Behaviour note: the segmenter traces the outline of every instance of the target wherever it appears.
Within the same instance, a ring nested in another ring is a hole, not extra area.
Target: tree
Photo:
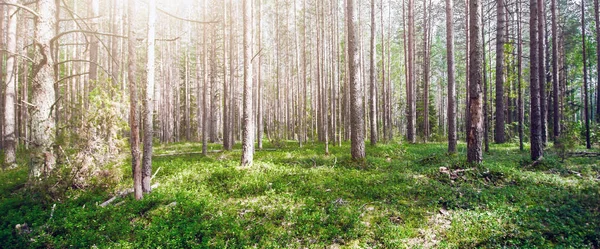
[[[505,9],[504,0],[497,0],[497,17],[496,50],[496,110],[495,114],[496,118],[494,139],[496,143],[500,144],[505,142],[505,132],[504,128],[505,124],[504,108],[504,48],[505,26]]]
[[[540,82],[538,69],[539,65],[538,54],[539,53],[538,46],[538,33],[537,29],[538,13],[538,0],[530,0],[530,76],[530,93],[531,95],[530,100],[531,104],[530,123],[531,159],[535,161],[539,159],[543,156],[542,132],[542,128],[540,100]]]
[[[144,100],[144,109],[143,126],[144,131],[143,144],[142,173],[142,187],[144,194],[151,191],[152,162],[153,142],[153,122],[154,100],[155,61],[155,33],[156,11],[156,0],[149,0],[148,24],[147,39],[147,69],[146,92]]]
[[[241,166],[249,166],[253,164],[254,142],[254,137],[255,131],[253,113],[253,98],[252,94],[253,92],[252,63],[251,64],[252,56],[251,43],[252,37],[251,26],[251,0],[242,0],[243,24],[243,54],[244,60],[243,73],[244,77],[243,104],[242,137],[243,141],[242,146],[242,153]]]
[[[5,101],[3,130],[4,138],[4,166],[11,168],[15,166],[16,159],[16,155],[15,114],[15,109],[16,89],[18,75],[16,71],[17,63],[17,12],[17,8],[13,4],[17,4],[17,0],[10,0],[6,2],[13,5],[7,5],[8,19],[6,33],[7,40],[6,41],[7,54],[6,65],[5,94],[4,101]]]
[[[362,85],[359,81],[359,59],[357,53],[357,37],[354,23],[355,19],[354,10],[354,5],[353,0],[346,0],[346,18],[348,33],[348,64],[350,89],[351,111],[351,150],[352,158],[356,160],[361,160],[365,158],[364,131],[364,110],[362,97],[363,93]]]
[[[35,178],[39,178],[42,174],[47,175],[55,168],[56,158],[53,148],[53,136],[55,128],[55,117],[52,113],[53,107],[56,99],[54,85],[55,80],[53,68],[54,60],[51,49],[51,42],[55,35],[55,31],[57,5],[55,0],[38,0],[39,9],[35,31],[37,35],[36,50],[37,56],[37,60],[34,64],[33,69],[34,80],[32,83],[32,106],[30,115],[31,117],[31,126],[33,154],[33,161],[31,173],[31,177]]]
[[[597,61],[596,66],[597,68],[596,73],[597,78],[596,83],[597,83],[596,104],[596,121],[600,123],[600,7],[599,0],[594,0],[594,10],[596,37],[596,57]]]
[[[521,16],[522,14],[520,10],[521,3],[518,1],[516,5],[517,19],[517,64],[518,70],[517,68],[518,94],[518,123],[519,143],[519,147],[522,152],[524,149],[524,108],[523,93],[522,82],[522,43]]]
[[[376,28],[375,19],[375,0],[371,0],[371,23],[370,46],[370,79],[369,77],[370,85],[369,103],[370,109],[370,131],[371,129],[370,140],[372,146],[377,144],[378,131],[377,120],[377,106],[376,102],[377,98],[377,90],[375,64],[375,32]]]
[[[137,89],[138,89],[136,77],[136,38],[133,29],[133,21],[135,13],[135,0],[129,0],[127,19],[129,29],[128,36],[128,76],[130,96],[130,103],[129,124],[131,132],[130,139],[130,143],[132,158],[132,165],[134,188],[134,195],[137,200],[141,200],[143,196],[142,183],[142,171],[140,159],[138,116],[138,103],[137,105],[138,94]]]
[[[555,143],[560,135],[560,115],[559,98],[560,94],[559,85],[559,80],[558,73],[559,75],[558,60],[558,42],[557,5],[557,0],[551,0],[552,24],[552,71],[553,111],[553,139]]]
[[[546,39],[545,30],[546,26],[545,13],[545,0],[538,0],[538,15],[539,15],[537,23],[538,27],[538,59],[539,66],[538,67],[539,79],[538,77],[540,96],[540,110],[541,132],[542,146],[545,147],[547,142],[547,110],[546,87],[546,69],[545,46],[545,37]]]
[[[455,73],[454,58],[454,40],[453,13],[453,0],[446,0],[446,34],[447,52],[448,94],[448,104],[447,108],[448,122],[448,151],[451,155],[456,153],[457,138],[456,131],[456,89],[454,71]]]
[[[407,49],[408,53],[407,57],[408,61],[408,85],[406,94],[407,94],[407,107],[408,114],[407,137],[410,143],[416,143],[416,103],[415,98],[416,94],[415,87],[415,59],[414,53],[415,49],[414,34],[414,0],[408,0],[408,47]]]
[[[482,146],[483,119],[482,110],[482,106],[483,102],[482,97],[482,44],[480,40],[480,31],[481,25],[480,21],[481,13],[481,0],[469,0],[469,45],[470,49],[469,58],[469,117],[469,130],[467,136],[467,148],[468,146],[467,161],[470,163],[481,163],[483,159]]]
[[[582,48],[583,70],[584,97],[584,115],[585,125],[586,147],[587,149],[591,149],[590,133],[590,129],[589,94],[587,78],[588,78],[587,64],[586,41],[586,36],[585,13],[585,1],[581,1],[581,20],[582,28],[581,26],[582,38]]]

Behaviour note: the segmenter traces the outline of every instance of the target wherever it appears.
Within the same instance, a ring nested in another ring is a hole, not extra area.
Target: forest
[[[507,248],[600,248],[600,0],[111,0],[0,0],[0,248]]]

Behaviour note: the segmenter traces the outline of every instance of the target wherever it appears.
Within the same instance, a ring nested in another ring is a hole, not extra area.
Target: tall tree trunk
[[[207,154],[209,119],[208,103],[209,93],[208,85],[209,83],[209,76],[208,53],[209,51],[207,42],[208,30],[205,24],[203,27],[203,34],[202,38],[203,48],[203,53],[202,64],[203,70],[202,107],[202,124],[201,122],[202,130],[202,154],[205,155]],[[204,16],[207,16],[208,10],[208,2],[205,2],[204,7]],[[224,131],[224,148],[228,151],[227,147],[228,139],[227,140]],[[228,95],[227,94],[227,89],[228,88],[224,87],[224,96]],[[224,121],[224,129],[227,129],[227,122],[228,121]],[[226,103],[223,105],[226,106]]]
[[[52,137],[55,129],[55,119],[52,113],[53,106],[55,102],[54,77],[54,72],[52,67],[54,63],[52,52],[51,40],[55,35],[56,12],[58,7],[54,0],[38,0],[39,15],[35,31],[37,35],[37,50],[39,62],[35,63],[33,73],[34,77],[32,97],[31,119],[32,143],[34,151],[34,156],[31,173],[32,178],[37,178],[52,171],[56,162],[56,158],[53,149],[54,142]]]
[[[489,106],[488,97],[488,75],[486,71],[488,70],[487,63],[486,51],[485,28],[485,24],[483,8],[483,3],[481,7],[482,9],[481,21],[482,25],[481,32],[482,37],[482,41],[483,69],[483,106],[484,128],[484,151],[489,153],[489,128],[490,130],[489,121],[489,116],[488,109],[489,111],[488,104]],[[498,5],[499,3],[504,0],[499,0]]]
[[[538,32],[537,27],[538,17],[539,17],[537,0],[530,0],[530,92],[531,96],[530,99],[531,104],[530,123],[531,159],[535,161],[543,156],[542,131],[540,99],[540,83],[538,67],[539,68],[538,52],[539,54],[538,45]]]
[[[128,74],[130,97],[130,105],[129,124],[131,132],[130,141],[132,160],[132,170],[134,186],[134,194],[136,199],[139,200],[143,198],[142,181],[142,170],[140,158],[139,138],[138,103],[137,104],[138,96],[138,88],[136,80],[136,38],[133,29],[133,23],[135,12],[135,0],[129,0],[127,19],[129,29],[128,34]]]
[[[252,59],[252,48],[251,43],[252,38],[251,17],[251,0],[242,0],[243,24],[243,42],[244,64],[243,68],[244,74],[243,108],[242,133],[243,144],[242,145],[242,153],[241,166],[249,166],[253,164],[254,144],[254,135],[255,133],[252,102],[253,84],[251,59]]]
[[[469,20],[470,24],[469,47],[470,45],[469,64],[469,112],[470,116],[468,118],[470,121],[469,131],[467,135],[467,148],[468,146],[467,161],[470,163],[481,163],[483,159],[482,146],[483,119],[482,114],[482,45],[480,39],[480,30],[481,26],[480,22],[481,16],[481,0],[469,0]]]
[[[378,136],[377,131],[377,103],[376,105],[377,96],[376,92],[377,92],[375,64],[376,59],[375,58],[375,32],[376,28],[375,19],[375,0],[371,0],[371,15],[370,54],[370,99],[369,97],[370,103],[370,131],[371,129],[370,138],[370,142],[373,146],[377,144],[377,140]]]
[[[558,53],[558,40],[557,7],[557,0],[551,0],[552,24],[552,72],[553,94],[553,139],[556,143],[561,132],[560,121],[560,108],[559,104],[560,96],[559,82]],[[599,0],[595,0],[596,5]],[[596,15],[598,11],[596,8]],[[598,24],[598,21],[595,22]]]
[[[423,137],[425,142],[427,142],[430,134],[429,119],[429,90],[430,80],[429,75],[430,65],[429,51],[430,43],[429,38],[430,26],[429,22],[427,1],[425,0],[424,3],[424,19],[423,23],[424,27],[424,33],[423,46],[424,44],[423,52],[424,56],[423,61],[423,78],[424,82],[423,91],[423,111],[424,109],[423,118]],[[428,7],[431,8],[431,6]]]
[[[18,75],[16,71],[17,65],[17,22],[18,14],[16,13],[18,9],[13,5],[9,5],[6,7],[8,14],[8,19],[6,33],[6,50],[8,50],[6,62],[5,96],[4,101],[5,106],[4,111],[3,129],[4,135],[4,166],[11,168],[15,166],[16,158],[16,149],[15,120],[16,122],[15,110],[16,88]],[[16,4],[18,0],[8,0],[7,4]],[[3,32],[1,36],[5,35]],[[0,66],[0,71],[2,70]]]
[[[496,56],[496,98],[495,115],[496,119],[495,128],[494,141],[500,144],[505,142],[505,123],[504,88],[504,50],[505,28],[505,7],[504,0],[497,0],[497,11]]]
[[[457,151],[456,147],[457,143],[456,128],[456,92],[455,77],[454,73],[455,69],[454,60],[454,40],[453,13],[453,0],[446,0],[446,39],[447,45],[448,89],[448,105],[447,109],[448,121],[448,152],[451,154],[455,154]]]
[[[263,142],[262,144],[263,134],[263,95],[262,90],[262,56],[263,55],[259,54],[257,58],[258,59],[257,68],[257,116],[257,145],[259,150],[263,148]],[[261,1],[257,0],[256,3],[257,12],[256,10],[257,20],[257,30],[256,35],[257,49],[257,53],[262,53],[261,52],[262,48],[261,18],[262,15],[261,10]],[[302,138],[303,137],[299,136],[300,145],[302,142]]]
[[[408,65],[408,83],[407,96],[408,114],[407,137],[410,143],[416,143],[416,103],[415,99],[416,95],[415,86],[415,59],[414,50],[415,46],[414,31],[414,0],[408,0]]]
[[[357,37],[354,22],[355,22],[354,7],[354,0],[346,0],[346,17],[348,33],[348,63],[350,85],[351,111],[351,150],[352,158],[356,160],[363,160],[365,157],[364,132],[364,111],[362,95],[363,95],[363,88],[361,83],[359,80],[359,59],[357,55]]]
[[[591,150],[590,129],[589,94],[588,84],[587,77],[588,79],[587,64],[586,42],[586,38],[585,9],[585,1],[581,1],[581,20],[582,28],[581,26],[582,36],[582,46],[583,66],[584,80],[583,78],[584,88],[584,116],[585,124],[586,144],[586,148]],[[540,1],[542,0],[537,0]]]
[[[153,142],[153,123],[155,72],[155,34],[156,12],[156,0],[149,0],[148,24],[147,43],[147,70],[146,92],[144,100],[144,118],[143,122],[144,128],[142,168],[142,187],[144,193],[149,193],[151,190],[152,162]]]
[[[547,142],[547,110],[546,87],[546,74],[545,41],[546,36],[545,33],[546,22],[545,17],[545,0],[538,0],[538,15],[539,15],[537,24],[538,26],[538,64],[539,62],[538,70],[539,76],[540,104],[541,133],[542,137],[542,146],[545,147]]]
[[[96,35],[90,35],[89,56],[90,61],[89,66],[89,75],[87,85],[84,90],[84,108],[87,110],[89,107],[89,96],[90,92],[94,89],[98,79],[98,55],[99,41]],[[89,12],[91,19],[92,17],[90,26],[93,32],[98,32],[98,21],[97,17],[99,16],[99,0],[90,0],[91,2]]]
[[[596,55],[597,62],[596,64],[597,68],[596,72],[597,76],[596,85],[597,83],[596,89],[597,87],[596,100],[596,120],[599,124],[600,122],[600,7],[599,0],[594,0],[594,10],[596,37]]]
[[[522,82],[522,43],[521,16],[522,14],[520,9],[521,3],[517,1],[517,7],[516,11],[517,17],[517,50],[518,70],[517,74],[518,88],[518,125],[519,143],[519,147],[522,152],[524,149],[524,108],[523,93]]]

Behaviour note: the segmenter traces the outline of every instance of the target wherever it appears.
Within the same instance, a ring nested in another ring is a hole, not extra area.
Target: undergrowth
[[[127,195],[105,208],[97,206],[117,192],[130,186],[131,170],[125,163],[122,167],[124,181],[108,190],[71,189],[67,199],[47,203],[26,188],[27,170],[25,166],[0,173],[0,239],[2,248],[90,248],[329,248],[486,248],[509,247],[529,248],[566,247],[598,247],[600,239],[599,195],[600,167],[594,158],[570,158],[563,162],[553,151],[547,152],[543,161],[533,166],[527,152],[520,152],[517,145],[493,145],[482,165],[474,167],[464,163],[465,144],[459,144],[459,156],[446,154],[446,144],[436,143],[411,145],[381,144],[375,147],[367,146],[367,161],[355,164],[349,157],[349,143],[340,147],[330,146],[330,155],[325,156],[323,144],[305,144],[302,149],[292,142],[282,142],[274,146],[266,143],[264,150],[255,152],[255,164],[251,167],[239,168],[240,149],[236,146],[232,152],[220,152],[220,145],[211,145],[208,156],[201,156],[201,144],[187,143],[156,146],[153,169],[158,172],[154,181],[161,185],[140,202]]]

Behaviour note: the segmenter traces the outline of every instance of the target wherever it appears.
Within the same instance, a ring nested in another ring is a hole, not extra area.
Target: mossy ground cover
[[[331,154],[325,157],[323,144],[308,144],[301,148],[290,142],[273,147],[267,143],[264,150],[256,152],[254,166],[243,168],[238,166],[242,151],[218,152],[220,145],[211,145],[208,157],[194,152],[202,150],[199,144],[177,144],[156,146],[153,170],[159,170],[154,180],[160,186],[141,201],[136,201],[129,195],[104,208],[97,206],[116,192],[131,185],[129,165],[123,164],[124,181],[110,190],[72,190],[64,200],[46,201],[26,189],[27,171],[25,167],[0,173],[0,248],[38,247],[43,248],[276,248],[488,248],[507,247],[530,248],[598,248],[600,241],[600,165],[597,158],[571,158],[563,162],[550,151],[543,161],[532,166],[527,152],[520,152],[515,145],[493,145],[482,166],[474,167],[465,164],[462,156],[446,155],[446,145],[433,143],[416,145],[382,144],[375,147],[367,146],[367,161],[355,164],[349,157],[349,144],[330,148]],[[460,144],[459,155],[465,155],[465,144]],[[27,229],[16,229],[17,224],[28,224]]]

